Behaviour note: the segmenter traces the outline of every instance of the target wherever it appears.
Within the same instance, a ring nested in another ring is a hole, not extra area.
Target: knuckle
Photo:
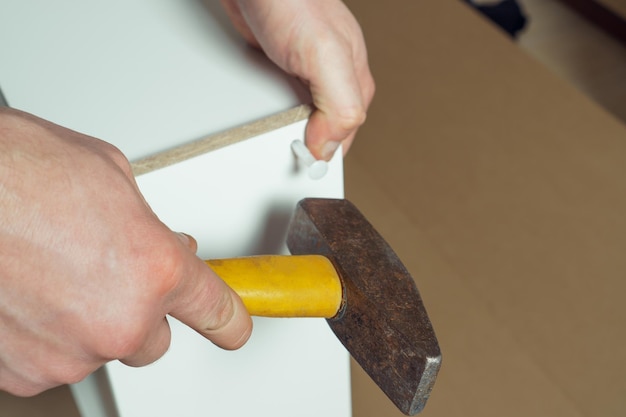
[[[128,175],[132,173],[132,167],[129,161],[119,148],[107,142],[101,141],[101,144],[104,154],[117,166],[126,174]]]
[[[107,338],[98,345],[98,354],[107,360],[111,360],[125,358],[133,355],[142,347],[146,332],[143,325],[136,319],[129,318],[126,324],[122,326],[118,326],[115,331],[115,336]]]
[[[339,111],[338,115],[340,122],[341,127],[346,131],[350,131],[356,129],[364,123],[366,119],[366,109],[362,106],[354,106],[345,108]]]
[[[139,292],[133,296],[155,300],[159,299],[173,290],[179,283],[183,275],[184,255],[179,242],[171,236],[171,231],[163,229],[154,229],[152,224],[146,228],[151,228],[150,235],[150,243],[146,245],[142,243],[133,249],[132,265],[130,266],[135,273],[135,281]]]
[[[46,378],[50,387],[68,384],[78,383],[87,377],[94,369],[81,364],[76,364],[67,366],[54,371]]]
[[[142,348],[150,329],[148,311],[149,307],[137,306],[121,308],[114,314],[104,316],[97,322],[92,322],[90,328],[84,330],[89,335],[88,340],[84,342],[84,349],[93,359],[103,362],[124,358],[132,355]],[[80,377],[81,369],[74,369],[76,375]],[[137,300],[137,304],[142,302]],[[68,368],[68,372],[73,368]]]
[[[183,255],[179,245],[173,238],[156,239],[159,245],[150,245],[134,253],[132,268],[135,272],[133,286],[126,293],[122,316],[116,315],[114,320],[100,328],[96,336],[97,340],[93,347],[99,355],[108,360],[128,358],[143,350],[157,322],[165,317],[166,312],[165,307],[168,297],[181,283],[183,276]]]
[[[177,287],[181,280],[183,275],[183,268],[184,264],[183,253],[180,249],[180,244],[173,239],[163,239],[163,242],[150,255],[148,253],[147,266],[150,270],[149,277],[151,277],[151,282],[158,296],[163,296],[167,294]]]

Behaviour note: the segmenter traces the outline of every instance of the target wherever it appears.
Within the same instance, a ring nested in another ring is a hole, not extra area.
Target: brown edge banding
[[[313,111],[313,107],[309,104],[303,104],[291,109],[221,132],[215,133],[194,141],[131,162],[132,169],[135,176],[142,175],[189,159],[251,138],[288,125],[308,118]]]

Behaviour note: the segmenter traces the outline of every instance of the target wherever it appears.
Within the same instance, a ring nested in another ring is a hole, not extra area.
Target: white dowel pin
[[[323,178],[327,172],[328,168],[328,163],[323,160],[316,160],[302,140],[294,140],[291,144],[291,148],[301,163],[308,168],[308,174],[310,178],[315,180]]]

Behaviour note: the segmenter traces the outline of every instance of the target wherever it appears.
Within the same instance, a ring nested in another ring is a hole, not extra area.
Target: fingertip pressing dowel
[[[306,146],[302,140],[294,140],[290,146],[300,162],[308,168],[308,174],[310,178],[315,180],[323,178],[326,174],[328,169],[328,163],[323,160],[318,160],[314,157]]]

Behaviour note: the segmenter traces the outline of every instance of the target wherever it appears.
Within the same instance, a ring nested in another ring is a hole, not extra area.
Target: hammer
[[[261,256],[207,261],[205,262],[239,294],[250,314],[268,317],[323,317],[348,351],[396,406],[406,415],[415,415],[423,409],[430,394],[441,363],[441,354],[434,331],[413,278],[387,243],[352,203],[342,199],[304,199],[299,202],[288,230],[287,245],[292,256]]]

